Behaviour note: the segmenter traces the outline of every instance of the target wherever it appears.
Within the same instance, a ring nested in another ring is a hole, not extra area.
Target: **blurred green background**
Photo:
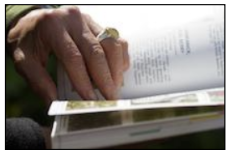
[[[31,118],[43,126],[52,126],[53,118],[47,116],[47,112],[48,108],[46,107],[44,103],[30,88],[27,84],[25,80],[15,71],[13,63],[9,55],[6,55],[5,59],[6,63],[5,73],[6,79],[5,92],[6,118],[11,117],[27,117]],[[164,139],[145,142],[135,144],[127,145],[112,147],[112,149],[225,149],[225,130],[223,129],[216,130],[203,132],[182,136]],[[48,64],[47,69],[56,83],[56,60],[54,56],[51,56],[50,60]]]
[[[47,112],[48,108],[45,104],[31,89],[27,84],[25,80],[16,72],[13,62],[10,56],[11,55],[6,54],[5,61],[6,66],[5,67],[5,75],[6,79],[5,88],[5,96],[6,118],[11,117],[27,117],[31,118],[43,126],[48,126],[52,125],[53,119],[52,117],[47,116]],[[47,66],[47,69],[55,82],[56,84],[56,60],[54,56],[51,56],[49,62]]]

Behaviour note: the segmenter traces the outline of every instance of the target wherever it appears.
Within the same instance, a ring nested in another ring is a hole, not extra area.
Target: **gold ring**
[[[108,27],[104,29],[97,35],[97,38],[99,41],[100,42],[105,39],[108,38],[112,38],[116,40],[119,38],[119,32],[114,28],[110,28]]]

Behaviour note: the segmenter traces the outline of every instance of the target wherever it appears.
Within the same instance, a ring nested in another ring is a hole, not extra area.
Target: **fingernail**
[[[119,84],[119,88],[120,90],[123,85],[124,83],[124,78],[122,77]]]
[[[117,78],[117,81],[116,79],[115,83],[119,90],[121,87],[122,87],[124,78],[122,77],[124,76]]]
[[[91,91],[89,91],[87,95],[87,98],[91,100],[98,100],[98,99],[95,93]]]
[[[114,100],[120,99],[119,98],[120,89],[119,88],[121,87],[116,87],[111,95],[111,99]]]

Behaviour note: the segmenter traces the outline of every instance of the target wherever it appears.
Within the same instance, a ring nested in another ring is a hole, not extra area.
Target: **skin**
[[[118,98],[118,90],[121,86],[123,79],[123,72],[128,69],[129,65],[128,46],[127,42],[123,39],[116,40],[112,38],[107,38],[99,43],[96,37],[101,31],[103,29],[96,23],[92,19],[89,15],[82,14],[78,8],[74,6],[67,6],[54,9],[40,9],[31,11],[19,19],[11,28],[8,35],[7,40],[11,46],[11,50],[16,70],[26,79],[35,92],[41,96],[48,105],[54,100],[57,99],[57,92],[55,84],[46,70],[46,65],[51,53],[55,54],[57,58],[61,63],[66,71],[71,82],[74,88],[84,100],[97,100],[90,78],[91,78],[104,97],[109,100],[113,100]]]

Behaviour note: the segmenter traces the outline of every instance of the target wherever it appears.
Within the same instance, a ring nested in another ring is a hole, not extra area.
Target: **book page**
[[[121,36],[127,40],[129,44],[129,52],[131,63],[130,69],[124,75],[124,84],[120,91],[120,99],[130,99],[170,93],[196,90],[201,89],[205,89],[224,86],[224,6],[79,6],[82,12],[90,14],[94,20],[104,27],[108,26],[117,28]],[[58,93],[60,100],[77,100],[82,99],[73,88],[62,66],[58,66]],[[103,99],[99,91],[95,89],[96,94]],[[106,17],[104,16],[106,12]]]
[[[196,22],[192,22],[178,27],[172,30],[155,33],[154,31],[145,32],[145,31],[135,37],[129,38],[130,47],[129,52],[131,60],[131,66],[124,76],[124,85],[121,90],[121,98],[137,98],[145,96],[150,96],[160,94],[195,90],[219,87],[224,87],[224,21],[213,18],[202,20]]]

